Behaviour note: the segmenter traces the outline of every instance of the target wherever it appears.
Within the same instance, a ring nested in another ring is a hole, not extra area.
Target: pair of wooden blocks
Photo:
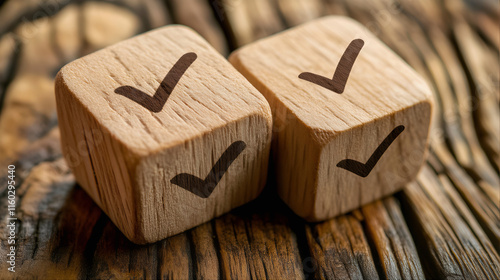
[[[228,62],[197,34],[186,27],[172,26],[149,32],[94,53],[66,65],[59,73],[56,80],[56,94],[63,152],[79,183],[131,241],[138,243],[150,243],[181,232],[218,216],[257,197],[266,183],[269,153],[273,155],[278,193],[294,212],[309,221],[318,221],[330,218],[392,193],[414,178],[424,158],[431,114],[432,100],[430,91],[423,80],[403,61],[358,23],[343,17],[326,17],[245,46],[231,55]]]

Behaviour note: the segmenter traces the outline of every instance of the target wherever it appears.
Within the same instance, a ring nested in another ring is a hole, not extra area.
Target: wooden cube
[[[274,118],[272,151],[280,196],[297,214],[311,221],[323,220],[354,209],[401,189],[406,183],[414,179],[424,159],[426,151],[432,107],[431,91],[422,78],[401,59],[360,24],[348,18],[331,16],[322,18],[245,46],[230,55],[230,62],[258,89],[262,92],[270,104]]]
[[[79,183],[127,237],[135,243],[150,243],[184,231],[220,215],[257,197],[265,185],[272,130],[272,115],[267,101],[254,87],[202,38],[192,30],[180,25],[158,29],[122,42],[79,59],[65,66],[59,73],[56,80],[56,97],[63,152]]]

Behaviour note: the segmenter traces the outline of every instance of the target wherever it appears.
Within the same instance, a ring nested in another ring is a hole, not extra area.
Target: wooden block
[[[171,26],[152,31],[117,44],[72,62],[59,71],[56,80],[56,97],[63,152],[79,183],[130,240],[137,243],[153,242],[178,233],[207,221],[257,197],[265,185],[272,130],[272,117],[268,103],[260,93],[200,36],[190,29],[180,26]]]
[[[297,214],[311,221],[323,220],[351,210],[401,189],[405,183],[414,179],[424,159],[427,143],[432,106],[432,99],[430,89],[418,74],[366,29],[353,20],[343,17],[325,17],[243,47],[230,55],[230,62],[258,89],[262,92],[270,104],[274,117],[272,151],[280,196]]]

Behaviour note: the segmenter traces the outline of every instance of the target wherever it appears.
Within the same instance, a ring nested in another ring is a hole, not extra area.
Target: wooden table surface
[[[462,1],[404,0],[225,0],[113,1],[27,0],[23,1],[9,0],[0,7],[0,212],[2,219],[0,226],[0,278],[119,278],[292,279],[299,278],[351,279],[404,278],[500,279],[500,191],[499,176],[500,158],[499,67],[500,31],[499,27],[500,11],[498,1],[468,1],[475,4],[469,8]],[[347,15],[361,22],[426,78],[436,97],[435,116],[431,132],[431,150],[427,161],[416,181],[408,184],[403,191],[350,213],[322,223],[306,223],[291,212],[276,196],[272,174],[265,191],[257,200],[189,231],[150,245],[134,245],[123,236],[100,209],[76,183],[61,154],[53,85],[54,76],[61,66],[76,58],[144,31],[170,23],[179,23],[193,27],[225,55],[237,47],[301,23],[328,14]],[[8,217],[16,218],[16,273],[8,272]],[[16,208],[11,217],[8,211],[8,164],[15,164]]]

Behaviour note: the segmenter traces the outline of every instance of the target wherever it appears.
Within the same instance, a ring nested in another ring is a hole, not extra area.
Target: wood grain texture
[[[273,7],[272,1],[261,0],[249,1],[231,0],[227,1],[221,0],[214,1],[214,9],[224,23],[231,23],[227,26],[235,42],[234,43],[235,46],[241,46],[249,43],[257,39],[266,37],[283,29],[284,27],[283,23],[279,20],[279,16],[277,12]]]
[[[222,272],[221,263],[246,263],[247,267],[233,270],[275,276],[286,271],[303,272],[306,279],[327,278],[350,279],[345,267],[359,267],[366,279],[386,278],[395,267],[402,268],[409,258],[389,258],[409,243],[397,243],[405,235],[390,235],[405,223],[416,246],[419,259],[427,279],[463,278],[479,279],[472,274],[465,274],[472,262],[478,262],[478,255],[452,249],[458,235],[465,244],[475,239],[468,233],[464,239],[463,232],[472,231],[484,250],[478,250],[480,258],[485,259],[488,250],[498,250],[498,185],[493,183],[498,179],[499,170],[478,126],[479,122],[485,122],[484,106],[478,106],[480,95],[470,74],[472,70],[463,59],[463,49],[457,46],[450,16],[464,16],[471,32],[480,36],[467,36],[463,39],[481,47],[481,69],[475,76],[487,75],[493,82],[498,81],[498,38],[498,5],[493,1],[468,1],[477,5],[472,9],[459,1],[321,0],[321,13],[347,15],[359,21],[406,61],[429,83],[436,99],[434,125],[430,133],[432,148],[427,161],[442,184],[430,184],[429,188],[445,188],[453,204],[443,203],[441,199],[407,199],[406,195],[397,194],[391,198],[395,203],[377,202],[372,213],[357,211],[325,222],[335,221],[336,226],[325,226],[319,235],[313,231],[322,225],[305,223],[286,209],[275,195],[268,199],[265,191],[257,200],[211,222],[154,244],[136,246],[126,239],[74,179],[62,158],[59,131],[55,118],[55,111],[24,110],[18,113],[12,109],[24,106],[33,108],[31,97],[54,104],[54,93],[38,91],[29,94],[30,98],[18,98],[26,87],[12,86],[14,81],[28,74],[52,79],[60,66],[74,55],[81,56],[87,53],[85,29],[90,26],[79,19],[83,11],[80,1],[7,1],[0,8],[0,96],[16,102],[0,104],[0,141],[9,135],[17,150],[12,159],[0,156],[0,208],[6,209],[7,164],[16,164],[16,184],[22,194],[16,200],[27,212],[18,211],[18,261],[15,273],[9,273],[3,256],[7,254],[6,226],[0,224],[0,279],[78,279],[120,277],[141,279],[179,277],[183,278],[222,279],[229,275]],[[229,9],[214,12],[230,46],[236,46],[233,37],[246,36],[248,42],[255,40],[255,35],[266,36],[308,18],[316,9],[316,1],[295,1],[287,10],[275,0],[264,3],[268,10],[246,8],[253,1],[221,0]],[[180,19],[166,9],[174,6],[170,0],[121,0],[107,1],[95,0],[92,4],[106,4],[110,20],[130,13],[137,18],[139,32],[171,22],[179,23]],[[49,34],[47,56],[30,55],[32,67],[19,67],[19,59],[24,51],[38,51],[31,44],[38,44],[39,39],[30,40],[14,30],[24,24],[31,35]],[[243,19],[230,15],[241,2],[250,20],[245,19],[249,33],[232,32],[234,25],[232,21]],[[258,244],[283,245],[300,250],[279,250],[262,265],[260,248]],[[234,222],[238,231],[250,246],[234,247],[234,234],[217,235],[216,225],[228,232],[233,226]],[[38,67],[52,57],[52,49],[57,57],[56,67]],[[483,271],[500,271],[496,263],[483,261]],[[446,209],[452,223],[439,218],[440,211],[425,212],[430,209]],[[110,22],[105,30],[111,38],[117,25]],[[494,27],[478,23],[483,16],[493,23]],[[1,118],[13,114],[22,120],[10,118],[11,122],[2,122]],[[401,207],[404,220],[396,220],[397,206]],[[457,273],[441,274],[441,270],[451,272],[451,263],[457,266]],[[226,244],[223,261],[218,243]],[[306,235],[306,228],[312,228],[313,235],[314,241]],[[51,31],[46,33],[41,21],[47,21]],[[493,3],[493,7],[480,8],[480,3]],[[352,254],[336,254],[337,247]],[[439,252],[438,262],[428,252]],[[352,222],[350,227],[341,223],[341,218]],[[214,0],[198,2],[209,7]],[[418,229],[423,225],[430,225],[427,232]],[[7,212],[0,209],[1,218],[5,220]],[[272,190],[276,183],[272,181],[266,190]],[[382,266],[382,261],[390,261],[388,266]],[[261,229],[265,234],[253,234]],[[266,21],[252,20],[268,17]],[[415,220],[414,212],[420,213]],[[458,223],[455,217],[462,217]]]
[[[272,200],[279,199],[276,195],[265,195],[257,200],[237,210],[214,221],[214,231],[219,256],[220,272],[223,279],[277,279],[281,278],[292,279],[304,279],[302,267],[303,263],[298,247],[296,235],[291,228],[293,220],[290,216],[290,212],[284,210],[283,204]]]
[[[439,160],[438,164],[442,165],[448,176],[454,184],[457,191],[461,194],[463,198],[469,205],[470,209],[476,216],[477,221],[481,223],[486,233],[490,236],[493,243],[497,249],[500,245],[500,229],[498,226],[500,223],[500,185],[490,185],[482,181],[476,182],[463,170],[458,166],[448,151],[442,146],[437,146],[432,149]]]
[[[346,215],[312,226],[306,226],[307,241],[311,252],[311,264],[307,267],[311,270],[304,270],[307,272],[315,272],[315,276],[320,279],[379,279],[367,240],[360,222],[354,215]]]
[[[189,26],[192,28],[202,36],[217,50],[223,55],[227,55],[227,42],[224,37],[222,31],[218,25],[210,8],[204,0],[172,0],[171,4],[175,18],[177,23]]]
[[[17,77],[10,85],[5,102],[6,109],[2,111],[2,117],[0,121],[0,132],[3,136],[0,140],[0,154],[2,158],[12,160],[25,149],[27,145],[42,136],[48,128],[56,124],[56,116],[54,115],[55,101],[53,98],[53,80],[47,77],[36,75],[24,75],[26,76]]]
[[[472,214],[458,194],[452,187],[450,180],[445,176],[437,176],[429,167],[425,167],[418,177],[418,183],[412,183],[405,190],[405,197],[409,200],[407,204],[414,218],[413,228],[423,233],[416,243],[423,242],[420,249],[431,258],[434,268],[441,278],[460,277],[468,279],[497,279],[499,275],[499,257],[490,240],[485,237],[485,233],[479,226],[476,220],[472,219]]]
[[[481,107],[481,110],[476,110],[474,114],[481,114],[478,117],[478,128],[483,135],[481,138],[483,146],[496,166],[500,166],[500,148],[498,144],[500,141],[500,113],[498,97],[499,93],[498,79],[498,71],[490,71],[490,73],[497,73],[489,75],[486,71],[489,63],[487,57],[489,56],[482,54],[490,52],[474,37],[479,36],[473,33],[469,26],[462,20],[457,20],[453,27],[456,39],[467,66],[470,71],[471,79],[473,83],[474,93],[477,99],[477,106]],[[494,75],[496,75],[496,82],[494,76]]]
[[[81,7],[82,11],[81,19],[86,26],[83,29],[86,44],[90,52],[121,41],[132,36],[140,31],[140,23],[137,17],[131,12],[126,9],[117,9],[115,5],[104,3],[84,2]]]
[[[395,191],[414,178],[424,158],[430,119],[432,101],[428,87],[418,75],[367,30],[357,23],[344,17],[325,17],[265,39],[239,49],[230,56],[230,61],[258,89],[266,96],[272,108],[274,120],[273,143],[273,154],[278,181],[279,194],[297,214],[309,220],[323,220],[351,210]],[[345,49],[354,39],[362,39],[365,43],[350,72],[345,91],[340,95],[316,84],[296,77],[307,71],[314,74],[331,77]],[[397,126],[404,126],[404,130],[383,155],[368,177],[364,178],[336,166],[343,159],[352,159],[365,163],[384,140]]]
[[[379,259],[387,279],[424,279],[424,274],[416,248],[411,235],[404,220],[404,218],[396,199],[392,197],[390,197],[383,200],[372,203],[363,207],[362,210],[368,230],[369,235],[377,249]]]
[[[324,11],[322,9],[324,4],[322,1],[316,0],[277,0],[279,10],[283,16],[287,26],[295,26],[322,16]]]
[[[78,181],[127,236],[136,243],[153,242],[180,232],[220,215],[256,197],[261,191],[266,179],[268,155],[270,146],[271,116],[267,102],[241,75],[196,33],[184,27],[166,27],[123,42],[72,62],[61,70],[56,80],[56,93],[64,154]],[[209,198],[195,196],[170,180],[178,174],[185,172],[204,179],[227,148],[237,141],[244,141],[245,148],[231,166],[226,174],[214,174],[223,178]],[[165,96],[160,107],[153,110],[137,103],[145,98],[133,100],[118,93],[121,87],[135,88],[142,92],[130,94],[151,94],[177,61],[187,53],[193,53],[195,57],[169,95]]]

